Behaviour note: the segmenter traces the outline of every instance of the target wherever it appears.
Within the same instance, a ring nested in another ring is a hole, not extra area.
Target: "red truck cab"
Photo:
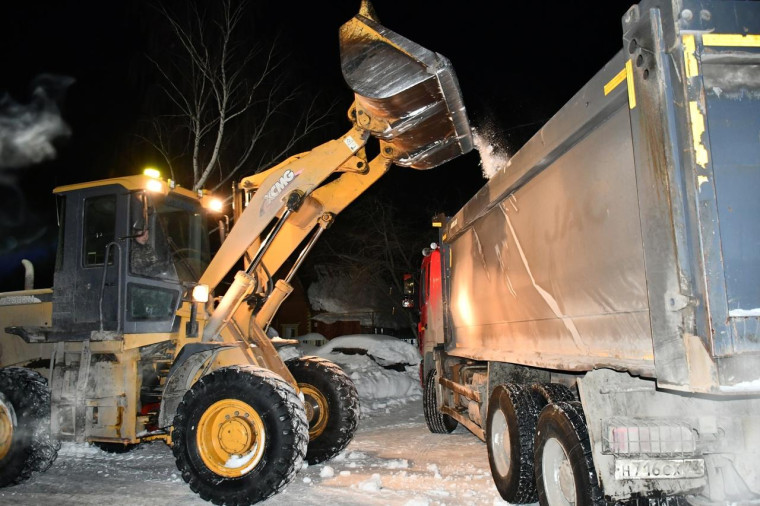
[[[419,350],[423,360],[421,366],[421,374],[423,378],[429,369],[434,367],[432,354],[435,346],[443,341],[444,334],[443,285],[442,251],[434,242],[430,248],[424,248],[419,283],[419,309],[418,340]]]

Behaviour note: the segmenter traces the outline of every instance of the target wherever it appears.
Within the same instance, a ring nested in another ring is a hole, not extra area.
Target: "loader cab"
[[[197,282],[210,260],[205,212],[193,192],[170,190],[163,182],[149,191],[153,180],[141,175],[55,189],[58,196],[60,232],[53,293],[53,326],[62,339],[79,339],[88,337],[92,331],[104,331],[115,336],[125,333],[175,332],[180,327],[176,312],[188,290]]]

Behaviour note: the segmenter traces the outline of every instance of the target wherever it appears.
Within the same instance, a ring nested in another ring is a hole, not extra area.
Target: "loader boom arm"
[[[354,156],[365,144],[369,136],[368,132],[355,127],[339,139],[330,141],[299,157],[294,157],[264,172],[257,174],[255,181],[259,184],[252,199],[236,221],[234,226],[200,279],[200,283],[208,285],[210,290],[215,289],[223,278],[241,258],[255,240],[259,238],[271,221],[287,207],[289,197],[298,191],[301,202],[328,177],[346,164],[362,162]],[[295,248],[299,243],[290,245]],[[240,185],[245,186],[245,179]]]
[[[381,26],[370,9],[364,8],[340,30],[343,75],[354,92],[355,100],[348,114],[353,126],[345,135],[287,160],[272,168],[242,180],[237,188],[248,193],[250,200],[199,281],[213,290],[245,254],[244,270],[240,271],[205,323],[203,341],[247,342],[258,360],[290,381],[292,377],[279,359],[264,330],[292,288],[290,281],[297,267],[321,234],[339,213],[387,172],[392,163],[419,169],[432,168],[472,149],[472,138],[456,78],[447,59],[420,46]],[[275,283],[272,277],[311,233],[291,272]],[[364,148],[371,135],[379,139],[379,155],[369,162]],[[388,65],[398,68],[388,73]]]

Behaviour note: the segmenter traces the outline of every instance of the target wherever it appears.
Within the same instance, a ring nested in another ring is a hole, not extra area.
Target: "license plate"
[[[615,479],[620,480],[645,479],[673,479],[696,478],[703,477],[705,473],[704,459],[672,459],[668,460],[656,459],[616,459],[615,464]]]

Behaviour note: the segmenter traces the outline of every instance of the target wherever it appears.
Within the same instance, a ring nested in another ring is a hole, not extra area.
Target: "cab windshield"
[[[197,282],[208,265],[210,257],[206,216],[200,204],[188,198],[173,194],[165,196],[150,195],[150,212],[157,218],[151,221],[156,235],[155,248],[165,248],[162,256],[171,259],[177,277],[180,281]]]

